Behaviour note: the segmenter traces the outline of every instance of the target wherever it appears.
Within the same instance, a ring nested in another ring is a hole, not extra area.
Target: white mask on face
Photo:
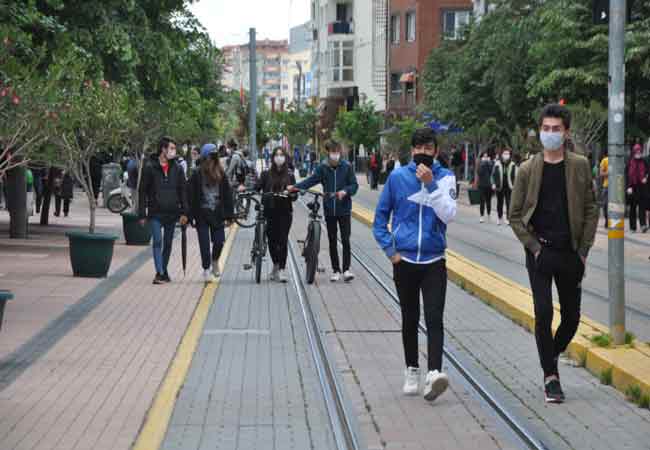
[[[551,132],[541,131],[540,136],[540,140],[545,150],[556,151],[561,149],[565,139],[564,133],[560,132]]]
[[[274,163],[279,167],[283,166],[285,164],[286,160],[285,156],[281,155],[278,155],[274,157]]]
[[[508,162],[510,159],[510,154],[508,153],[504,153],[502,156],[504,162]]]
[[[642,154],[640,153],[636,153],[634,156],[635,159],[640,159],[642,158]]]
[[[330,160],[334,162],[338,162],[340,159],[340,153],[330,153],[329,156]]]

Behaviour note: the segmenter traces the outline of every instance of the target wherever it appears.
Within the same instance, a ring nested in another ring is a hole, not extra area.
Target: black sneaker
[[[159,275],[161,274],[156,274],[154,279],[153,282],[154,285],[161,285],[165,283],[163,276]]]
[[[545,383],[545,399],[547,403],[561,403],[565,401],[565,396],[562,390],[560,382],[558,379],[553,379]]]
[[[163,282],[166,283],[171,283],[171,281],[172,281],[167,273],[166,273],[161,276]]]

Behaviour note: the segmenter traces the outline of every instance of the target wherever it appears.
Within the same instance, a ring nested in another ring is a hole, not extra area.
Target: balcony
[[[352,21],[336,21],[328,24],[328,36],[337,35],[348,35],[354,33],[354,25]]]

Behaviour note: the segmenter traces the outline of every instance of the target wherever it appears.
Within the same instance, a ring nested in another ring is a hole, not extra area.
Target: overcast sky
[[[243,44],[248,41],[248,29],[254,26],[257,30],[257,39],[288,39],[290,26],[296,26],[309,20],[310,11],[309,0],[201,0],[190,6],[191,10],[203,24],[218,47],[226,45]]]

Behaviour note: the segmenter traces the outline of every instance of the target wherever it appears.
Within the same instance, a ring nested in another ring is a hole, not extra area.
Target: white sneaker
[[[219,278],[221,275],[219,268],[216,262],[214,262],[212,268],[212,274],[215,278]]]
[[[286,274],[286,270],[284,269],[280,269],[277,276],[277,280],[280,282],[285,283],[288,281],[288,278]]]
[[[341,277],[340,273],[336,272],[331,275],[330,280],[332,282],[336,282],[340,281]]]
[[[211,283],[216,281],[216,279],[212,273],[209,269],[203,271],[203,281],[206,283]]]
[[[446,391],[449,384],[449,380],[446,374],[440,372],[436,370],[434,371],[429,371],[426,376],[425,379],[424,398],[429,401],[433,401]]]
[[[350,271],[348,270],[344,272],[343,277],[344,281],[347,282],[353,281],[355,277],[354,274]]]
[[[480,218],[480,222],[479,220],[480,223],[484,223],[484,218],[482,215]]]
[[[498,219],[497,222],[497,226],[501,226],[502,224],[502,223],[501,219]]]
[[[274,264],[273,268],[269,276],[270,281],[278,281],[279,267],[279,266]]]
[[[507,218],[505,221],[505,224],[508,226],[510,226],[510,222]]]
[[[419,388],[419,379],[420,377],[419,372],[419,368],[412,367],[408,367],[405,371],[405,379],[403,389],[403,393],[406,395],[417,395]]]

